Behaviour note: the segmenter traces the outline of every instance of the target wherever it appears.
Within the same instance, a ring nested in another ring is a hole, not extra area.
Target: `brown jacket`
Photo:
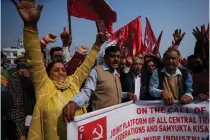
[[[104,70],[102,65],[100,65],[96,67],[96,71],[98,76],[97,79],[97,84],[96,88],[95,93],[92,98],[92,107],[93,111],[96,110],[102,109],[108,107],[122,103],[121,102],[121,94],[122,92],[120,80],[116,75],[114,77],[113,75],[110,71],[106,71]]]

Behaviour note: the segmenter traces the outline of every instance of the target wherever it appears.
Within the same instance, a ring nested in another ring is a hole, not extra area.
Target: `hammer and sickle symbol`
[[[96,134],[98,136],[92,139],[95,140],[101,140],[99,139],[103,138],[103,129],[101,125],[97,124],[98,125],[100,129],[99,130],[101,131],[97,131],[97,127],[96,129],[95,127],[92,133],[92,134]],[[99,132],[100,132],[100,133],[99,134]]]

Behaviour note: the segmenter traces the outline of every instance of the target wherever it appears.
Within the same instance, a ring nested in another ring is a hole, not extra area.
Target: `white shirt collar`
[[[110,69],[107,65],[108,64],[104,63],[102,65],[104,70],[107,71],[111,70]],[[118,74],[117,70],[115,68],[113,73],[114,75]]]
[[[172,75],[167,72],[166,68],[164,68],[160,71],[163,72],[168,76],[173,77],[178,75],[182,75],[181,71],[177,68],[176,69],[175,73],[173,74]]]
[[[141,77],[141,73],[137,75],[136,75],[133,73],[131,74],[135,77]]]

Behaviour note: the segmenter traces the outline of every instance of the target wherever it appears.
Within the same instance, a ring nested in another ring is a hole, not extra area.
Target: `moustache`
[[[113,64],[119,64],[119,61],[114,61]]]

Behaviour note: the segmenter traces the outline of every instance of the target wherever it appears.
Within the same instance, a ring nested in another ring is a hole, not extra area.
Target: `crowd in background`
[[[101,45],[105,42],[100,39],[103,35],[108,41],[109,36],[107,32],[98,34],[90,52],[87,46],[81,46],[72,58],[69,51],[71,46],[72,39],[69,33],[65,31],[61,33],[62,47],[53,47],[50,51],[50,62],[46,62],[46,56],[44,50],[48,43],[55,42],[57,36],[48,34],[40,40],[38,37],[37,23],[43,6],[39,4],[35,11],[32,7],[30,1],[28,5],[22,2],[18,3],[14,2],[24,23],[24,39],[25,55],[17,56],[15,62],[17,67],[9,70],[4,67],[6,62],[7,56],[1,52],[1,69],[2,125],[2,139],[18,140],[31,139],[66,139],[66,123],[72,121],[74,117],[80,115],[132,100],[163,100],[166,105],[172,105],[174,100],[178,100],[183,104],[187,104],[194,100],[209,100],[209,26],[206,30],[203,24],[200,29],[197,26],[192,32],[196,39],[194,53],[187,57],[187,61],[183,59],[179,50],[179,45],[184,38],[184,35],[176,30],[173,35],[175,44],[169,47],[165,52],[162,57],[160,55],[156,56],[151,53],[138,53],[134,56],[127,56],[121,51],[122,46],[108,46],[105,50],[103,61],[100,65],[97,65],[97,58]],[[32,122],[27,125],[25,119],[32,115]],[[21,10],[26,7],[28,11]],[[32,15],[30,11],[34,12]]]

